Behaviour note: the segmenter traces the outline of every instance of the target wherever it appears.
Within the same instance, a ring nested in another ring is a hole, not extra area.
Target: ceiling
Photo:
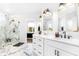
[[[41,13],[42,10],[46,8],[49,8],[51,12],[52,12],[57,9],[59,4],[57,3],[7,3],[3,4],[0,4],[0,11],[5,12],[6,12],[10,15],[20,15],[25,16],[29,18],[33,18],[38,17]]]

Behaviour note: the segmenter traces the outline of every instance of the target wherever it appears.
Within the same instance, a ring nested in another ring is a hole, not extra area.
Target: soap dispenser
[[[38,31],[40,35],[41,33],[40,26],[38,26]]]
[[[61,38],[66,38],[66,32],[64,31],[64,27],[62,25],[61,30]]]
[[[64,27],[61,27],[61,31],[64,31]]]

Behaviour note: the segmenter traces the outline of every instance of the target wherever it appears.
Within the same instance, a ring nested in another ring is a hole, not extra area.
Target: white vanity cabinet
[[[61,56],[65,54],[66,53],[60,50],[55,47],[51,46],[47,44],[45,44],[44,47],[45,47],[44,50],[44,55],[47,56]],[[68,53],[67,52],[67,54],[68,54]]]
[[[33,38],[33,55],[38,56],[43,56],[43,51],[44,45],[43,47],[44,43],[43,45],[43,40],[42,36],[38,35],[34,35]]]
[[[45,41],[44,39],[44,55],[47,56],[75,56],[79,55],[78,53],[79,51],[78,52],[79,47],[74,46],[69,44],[63,43],[59,41],[50,39],[46,39]]]
[[[33,36],[33,55],[36,56],[78,56],[79,54],[79,50],[78,39],[64,39],[51,37],[43,35],[35,34]],[[75,44],[75,42],[76,42],[76,43]]]

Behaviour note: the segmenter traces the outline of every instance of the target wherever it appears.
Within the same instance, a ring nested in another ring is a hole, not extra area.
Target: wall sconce
[[[51,15],[51,13],[49,9],[50,8],[48,8],[44,10],[43,13],[45,15]]]
[[[44,12],[43,10],[43,14],[46,14],[45,10]]]

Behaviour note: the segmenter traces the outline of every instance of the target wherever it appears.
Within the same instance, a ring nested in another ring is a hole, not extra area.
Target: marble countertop
[[[68,44],[73,45],[79,47],[79,39],[66,39],[56,38],[51,40],[57,41]]]
[[[53,33],[51,36],[51,34],[49,35],[39,35],[42,37],[46,39],[47,39],[59,42],[65,43],[77,46],[79,46],[79,40],[78,36],[79,34],[77,33],[78,34],[77,36],[75,32],[75,35],[74,33],[71,35],[76,36],[78,37],[72,37],[69,39],[65,38],[67,39],[63,38],[56,38]],[[37,34],[36,36],[38,36]]]

